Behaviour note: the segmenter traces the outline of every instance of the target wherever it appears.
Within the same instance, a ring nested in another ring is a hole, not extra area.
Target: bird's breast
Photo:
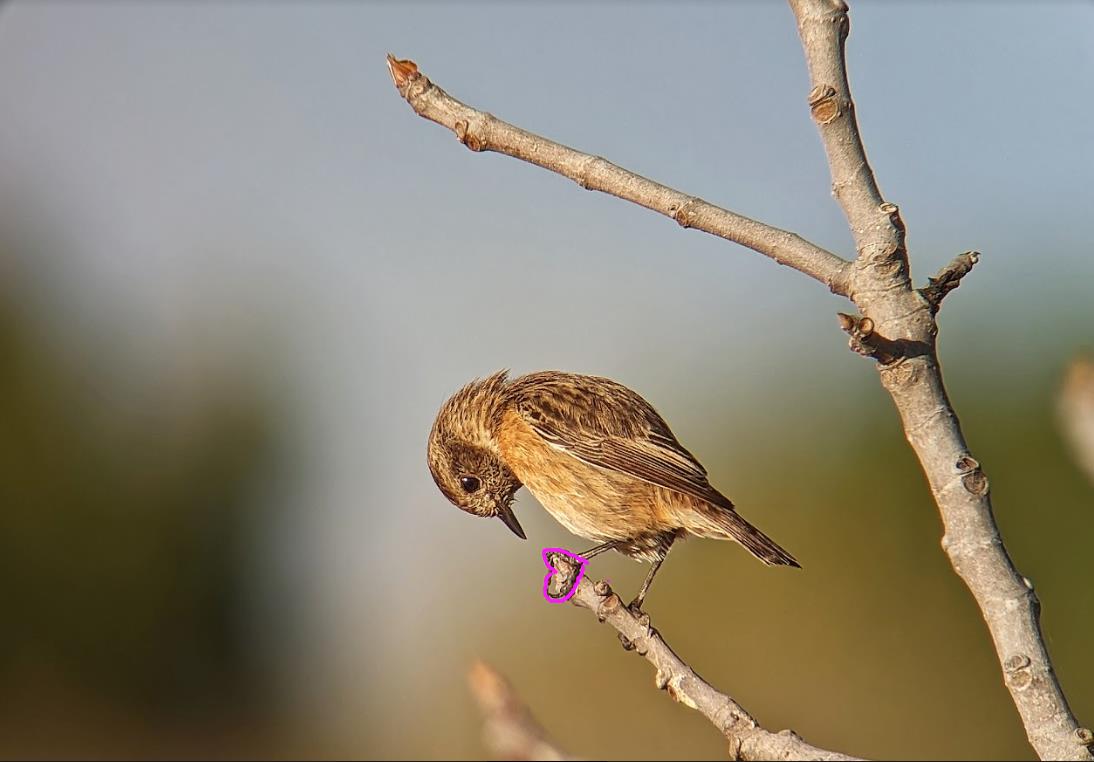
[[[664,529],[656,511],[655,488],[631,477],[592,466],[545,442],[517,412],[511,410],[504,413],[496,430],[499,451],[506,464],[552,516],[569,531],[579,536],[596,541],[626,539]]]

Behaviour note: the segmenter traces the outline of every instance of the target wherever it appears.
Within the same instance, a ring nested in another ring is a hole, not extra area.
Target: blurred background
[[[852,249],[805,102],[808,85],[792,15],[783,3],[9,3],[0,7],[0,757],[231,756],[483,757],[479,718],[464,686],[468,665],[481,655],[509,677],[560,746],[586,757],[725,758],[724,742],[705,720],[653,689],[652,671],[582,611],[542,603],[540,547],[583,548],[522,492],[517,509],[530,541],[451,508],[433,486],[424,461],[425,439],[438,405],[464,382],[497,369],[564,369],[613,376],[650,398],[743,512],[803,561],[803,573],[765,568],[729,544],[695,540],[674,552],[647,604],[661,632],[701,674],[736,697],[769,728],[791,727],[817,744],[877,758],[1030,758],[978,609],[940,551],[941,521],[871,364],[848,351],[834,314],[847,305],[803,276],[759,256],[508,158],[468,152],[447,132],[415,116],[390,84],[384,53],[410,58],[451,94],[513,122],[847,254]],[[991,478],[998,520],[1018,567],[1037,584],[1049,648],[1077,716],[1094,718],[1092,491],[1057,430],[1055,398],[1069,358],[1094,344],[1093,142],[1094,4],[853,2],[849,60],[862,131],[885,195],[902,207],[918,283],[966,248],[985,256],[941,313],[941,352],[950,391],[973,449]],[[625,592],[637,588],[646,569],[623,558],[602,558],[591,570]]]

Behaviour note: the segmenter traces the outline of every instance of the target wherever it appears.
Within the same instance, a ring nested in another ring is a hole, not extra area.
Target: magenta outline
[[[588,560],[583,557],[564,548],[542,548],[541,557],[545,566],[550,570],[544,579],[542,594],[547,601],[553,603],[563,603],[569,600],[575,593],[582,579]],[[569,591],[564,597],[558,598],[550,596],[548,592],[549,581],[559,570],[552,566],[548,558],[548,552],[555,552],[563,554],[579,563],[579,570],[575,581]]]

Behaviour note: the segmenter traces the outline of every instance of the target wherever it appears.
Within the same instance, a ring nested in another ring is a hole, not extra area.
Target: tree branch
[[[591,582],[587,574],[581,580],[570,602],[594,613],[600,622],[606,623],[617,631],[626,648],[642,656],[656,668],[655,687],[666,691],[676,701],[703,714],[728,739],[731,758],[745,760],[854,760],[858,758],[812,746],[792,731],[786,730],[775,733],[766,730],[733,698],[719,691],[703,679],[668,646],[658,631],[651,626],[648,614],[637,616],[628,609],[605,581]],[[578,570],[563,554],[553,554],[552,565],[559,572],[551,577],[549,594],[560,599],[571,589]]]
[[[417,114],[453,131],[460,142],[473,151],[494,151],[528,162],[570,178],[584,188],[599,191],[639,205],[673,219],[683,227],[696,229],[742,245],[822,282],[834,293],[847,296],[847,272],[850,264],[842,258],[794,234],[729,211],[626,170],[600,157],[581,152],[526,131],[462,103],[431,82],[412,61],[398,59],[388,55],[388,67],[395,85]]]
[[[576,759],[564,753],[548,740],[546,733],[535,719],[506,679],[489,665],[481,661],[476,661],[469,670],[468,684],[484,716],[484,742],[495,758],[505,760],[538,760],[551,761]]]
[[[904,225],[895,206],[882,198],[859,136],[846,73],[844,45],[849,29],[846,5],[840,0],[789,0],[796,17],[812,83],[809,100],[829,162],[835,195],[847,217],[860,255],[852,267],[850,297],[866,317],[845,327],[863,347],[900,347],[901,355],[878,364],[882,382],[899,411],[906,436],[923,467],[945,527],[942,544],[954,568],[972,593],[988,625],[1007,685],[1033,748],[1042,759],[1091,759],[1090,731],[1079,727],[1056,678],[1039,625],[1039,604],[1030,581],[1014,568],[993,517],[988,479],[969,451],[943,384],[935,343],[937,327],[934,317],[940,299],[976,261],[970,252],[939,274],[944,282],[922,293],[912,289],[904,240]]]
[[[895,403],[907,438],[924,470],[945,528],[942,544],[954,568],[972,594],[988,626],[1007,684],[1032,746],[1041,758],[1090,760],[1093,735],[1076,722],[1053,671],[1039,625],[1039,605],[1031,583],[1014,568],[994,520],[987,477],[969,451],[943,384],[936,349],[938,303],[971,267],[974,257],[956,261],[922,291],[912,288],[903,223],[897,206],[883,199],[860,138],[846,72],[844,45],[850,26],[843,0],[788,0],[795,13],[811,79],[808,101],[830,164],[833,191],[848,220],[858,254],[853,264],[797,236],[730,212],[627,171],[603,159],[584,154],[525,131],[458,102],[419,73],[414,63],[388,57],[389,70],[400,92],[418,114],[448,128],[472,151],[495,150],[567,176],[585,187],[618,196],[703,231],[742,244],[825,283],[833,292],[850,297],[863,316],[840,318],[856,350],[876,359],[881,381]],[[673,654],[654,631],[647,633],[604,586],[599,593],[584,581],[574,598],[636,643],[658,670],[658,684],[708,716],[737,744],[742,757],[755,753],[752,746],[779,737],[761,730],[739,705],[710,687]],[[826,753],[803,744],[796,753]]]
[[[975,251],[966,251],[956,257],[933,278],[928,278],[928,284],[919,291],[927,301],[931,310],[932,314],[936,314],[940,308],[942,301],[948,293],[959,286],[962,278],[970,272],[974,265],[978,263],[980,254]]]
[[[897,207],[883,199],[867,159],[855,116],[845,65],[844,42],[849,32],[848,8],[842,0],[790,0],[805,50],[812,88],[808,97],[811,112],[820,132],[830,167],[833,193],[842,207],[854,236],[859,255],[855,266],[859,268],[877,267],[892,275],[907,278],[907,261],[904,243],[904,226]]]

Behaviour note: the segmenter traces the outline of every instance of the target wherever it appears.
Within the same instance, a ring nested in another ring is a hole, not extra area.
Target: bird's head
[[[492,433],[493,423],[503,402],[502,392],[508,372],[502,371],[484,379],[473,381],[446,401],[438,414],[429,437],[427,459],[433,479],[446,498],[460,509],[478,516],[499,518],[512,532],[522,539],[527,538],[511,508],[516,491],[523,485],[502,460]]]

